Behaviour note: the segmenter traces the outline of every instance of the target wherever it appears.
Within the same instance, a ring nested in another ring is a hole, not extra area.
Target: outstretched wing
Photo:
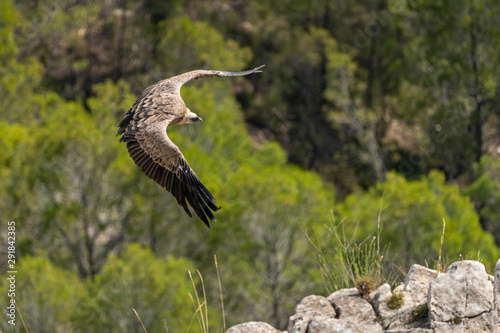
[[[215,205],[215,199],[192,169],[179,149],[169,138],[166,132],[167,122],[162,122],[138,131],[135,135],[135,140],[129,140],[127,143],[127,148],[131,157],[147,176],[155,181],[173,195],[189,216],[192,216],[187,204],[191,205],[198,217],[210,228],[209,220],[216,221],[216,219],[212,212],[217,212],[220,208]]]
[[[229,71],[203,70],[196,70],[181,74],[159,82],[158,85],[162,86],[162,90],[169,91],[180,96],[180,90],[183,85],[189,81],[195,79],[199,79],[215,77],[224,77],[243,76],[255,73],[259,73],[263,71],[259,70],[266,65],[261,65],[251,70],[231,72]]]

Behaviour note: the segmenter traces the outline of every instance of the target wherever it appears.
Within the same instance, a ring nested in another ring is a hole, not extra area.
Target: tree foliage
[[[473,182],[468,186],[464,187],[463,194],[469,196],[480,216],[480,222],[484,229],[492,233],[495,237],[497,244],[499,241],[499,232],[500,210],[499,212],[500,169],[499,160],[485,155],[475,166],[474,172],[472,176]]]
[[[499,254],[491,233],[499,240],[497,193],[499,137],[498,128],[498,27],[499,6],[491,0],[447,2],[413,1],[281,1],[108,1],[98,4],[87,1],[8,0],[0,2],[0,132],[0,220],[16,220],[18,254],[20,262],[19,302],[30,331],[143,331],[131,308],[135,308],[149,331],[164,330],[164,319],[171,331],[186,330],[194,314],[188,294],[192,291],[186,271],[199,269],[203,274],[212,330],[222,328],[220,311],[213,309],[221,297],[212,255],[218,255],[227,324],[260,319],[283,329],[295,303],[307,294],[324,292],[323,282],[308,235],[314,235],[332,250],[340,243],[324,234],[332,212],[359,241],[374,233],[382,197],[382,242],[403,272],[412,263],[436,260],[444,218],[446,225],[444,252],[451,258],[479,255],[491,265]],[[168,133],[222,207],[211,230],[185,214],[172,196],[142,174],[115,136],[117,123],[146,86],[173,75],[198,68],[239,70],[266,63],[263,73],[242,78],[192,81],[181,90],[185,103],[205,120],[202,124],[168,128]],[[333,268],[332,274],[342,274],[341,268]]]
[[[427,176],[415,181],[408,181],[398,174],[389,173],[386,182],[381,183],[364,193],[350,195],[343,203],[337,206],[337,212],[340,218],[346,218],[351,234],[355,232],[357,237],[362,240],[371,235],[376,235],[379,213],[382,231],[381,242],[386,245],[390,245],[391,251],[397,255],[394,261],[404,267],[408,267],[415,263],[432,263],[438,256],[444,220],[446,224],[443,252],[447,254],[451,261],[459,260],[460,256],[477,259],[478,253],[489,262],[493,262],[498,255],[498,250],[491,235],[481,229],[478,217],[471,202],[465,197],[460,195],[460,191],[456,185],[446,185],[442,174],[434,170]],[[378,209],[382,201],[382,210]]]

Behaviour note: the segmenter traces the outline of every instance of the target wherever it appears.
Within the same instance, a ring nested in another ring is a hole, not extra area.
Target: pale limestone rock
[[[493,315],[495,311],[490,311],[482,314],[478,316],[470,318],[464,318],[462,322],[463,327],[465,332],[497,332],[497,323],[496,319]]]
[[[437,275],[437,271],[432,270],[419,265],[413,265],[410,270],[405,280],[405,283],[395,288],[392,293],[389,284],[384,284],[371,294],[372,304],[376,312],[382,320],[382,326],[386,329],[391,330],[412,331],[416,329],[422,329],[428,326],[428,321],[421,322],[415,321],[414,311],[420,306],[424,305],[427,301],[427,296],[429,284]],[[388,303],[393,294],[399,293],[403,294],[403,301],[401,306],[396,309],[390,309]]]
[[[370,296],[372,303],[372,305],[378,315],[383,319],[392,317],[394,314],[393,310],[389,308],[387,304],[392,294],[391,288],[389,284],[385,283],[376,290],[372,292]]]
[[[402,285],[398,287],[394,290],[394,293],[403,293],[403,305],[397,309],[392,309],[387,305],[393,293],[389,285],[388,284],[384,284],[371,294],[372,304],[376,312],[382,320],[382,325],[384,329],[407,329],[415,327],[409,324],[413,318],[413,312],[416,307],[416,304],[412,302],[412,298],[404,290],[404,286]]]
[[[245,323],[233,326],[226,331],[226,333],[287,333],[276,329],[270,325],[266,323],[262,322],[249,322]]]
[[[422,304],[427,302],[427,296],[430,282],[437,277],[438,273],[436,270],[433,270],[420,265],[414,264],[410,269],[405,279],[404,286],[404,291],[411,293],[414,299],[413,299],[415,303]]]
[[[295,314],[291,316],[289,320],[288,331],[290,333],[304,333],[307,331],[309,323],[312,318],[317,317],[335,318],[336,313],[334,309],[330,303],[325,297],[316,295],[310,295],[301,300],[301,301],[296,307]]]
[[[311,319],[307,329],[307,333],[356,333],[373,332],[371,331],[367,331],[360,325],[348,320],[340,320],[332,318],[318,316]]]
[[[412,266],[403,284],[395,288],[394,293],[403,293],[403,305],[397,309],[390,309],[387,303],[392,296],[391,287],[386,283],[370,294],[371,305],[360,295],[355,288],[339,290],[327,297],[313,295],[305,297],[296,307],[296,313],[290,317],[288,333],[328,333],[345,332],[349,333],[374,332],[382,332],[383,327],[387,333],[399,333],[500,332],[498,325],[498,317],[500,313],[500,260],[498,260],[494,277],[487,274],[482,263],[471,261],[462,261],[451,264],[446,273],[439,274],[435,271],[418,265]],[[232,333],[284,333],[264,323],[251,322],[231,327],[227,332]],[[429,319],[425,321],[415,322],[414,312],[417,307],[427,304],[429,308]],[[377,322],[382,320],[382,326]]]
[[[382,327],[377,321],[376,315],[372,306],[368,303],[364,297],[359,294],[357,288],[351,288],[349,289],[342,289],[335,292],[330,295],[327,298],[335,310],[337,315],[338,321],[349,321],[359,326],[361,330],[360,332],[382,332]]]
[[[498,323],[498,319],[500,318],[500,259],[499,259],[496,264],[494,275],[494,307],[495,311],[494,312],[494,316],[496,316],[497,323]],[[497,331],[500,331],[500,324],[497,324],[498,325],[497,327]]]
[[[485,270],[484,265],[475,261],[466,260],[452,263],[445,274],[441,274],[430,283],[428,298],[430,323],[435,332],[496,332],[496,314],[493,307],[493,285],[488,275]]]
[[[388,330],[384,331],[384,333],[433,333],[435,332],[431,329],[423,328],[413,328],[409,329],[399,328],[400,329]]]

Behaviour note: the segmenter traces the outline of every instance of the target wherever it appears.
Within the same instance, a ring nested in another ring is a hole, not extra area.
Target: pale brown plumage
[[[166,129],[169,125],[192,123],[203,120],[187,108],[180,94],[181,87],[190,80],[211,77],[241,76],[259,72],[263,65],[251,70],[239,72],[231,72],[208,70],[196,70],[163,80],[145,89],[118,125],[119,129],[117,135],[123,135],[119,140],[127,143],[127,148],[131,157],[146,175],[168,191],[171,192],[189,216],[192,216],[186,202],[187,201],[201,220],[210,228],[209,220],[217,221],[213,213],[221,209],[215,203],[215,199],[188,164],[181,151],[167,136]]]

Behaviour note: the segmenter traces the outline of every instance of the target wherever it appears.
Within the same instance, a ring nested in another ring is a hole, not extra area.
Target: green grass
[[[355,287],[356,287],[360,295],[364,296],[365,299],[370,302],[371,301],[370,297],[370,293],[376,289],[379,285],[379,281],[375,275],[365,275],[367,276],[362,276],[357,279],[355,283]]]
[[[380,216],[382,212],[383,200],[382,196],[377,223],[377,228],[376,235],[373,235],[360,242],[355,241],[356,230],[348,237],[345,232],[344,219],[336,224],[333,215],[330,224],[324,226],[321,237],[315,235],[315,241],[305,232],[310,242],[313,246],[315,250],[315,254],[327,292],[331,293],[340,289],[354,286],[365,298],[380,285],[383,280],[387,280],[393,277],[392,273],[388,269],[388,246],[381,248],[380,243],[382,228]]]
[[[426,303],[416,307],[413,312],[413,320],[411,321],[416,322],[425,321],[427,320],[429,315],[428,314],[429,310],[428,303]]]
[[[392,309],[396,309],[401,308],[404,304],[404,294],[401,292],[394,292],[389,299],[389,300],[387,303],[388,307]]]

